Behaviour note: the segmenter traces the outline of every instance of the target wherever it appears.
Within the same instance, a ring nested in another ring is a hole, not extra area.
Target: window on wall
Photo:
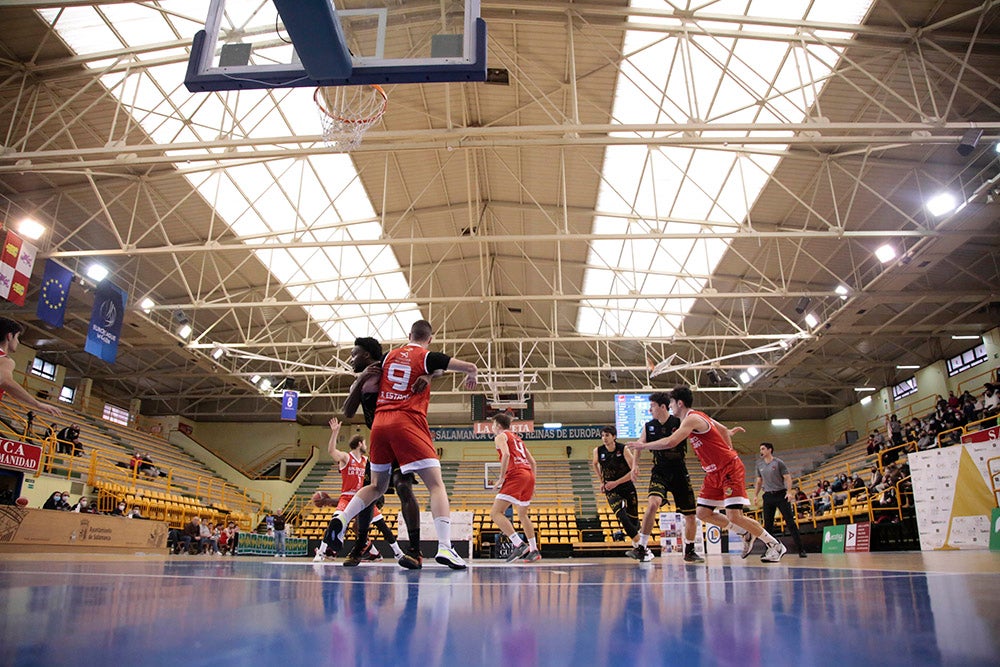
[[[69,403],[73,403],[75,399],[75,388],[66,386],[63,386],[60,391],[59,400],[63,402]]]
[[[947,360],[947,369],[949,377],[955,375],[987,361],[986,345],[983,342],[975,347]]]
[[[56,376],[56,365],[52,363],[45,361],[39,357],[35,357],[32,362],[31,371],[33,374],[48,380],[54,380]]]
[[[105,404],[102,416],[104,419],[118,424],[127,426],[129,422],[129,412],[123,408],[109,404]]]
[[[917,392],[917,381],[914,377],[893,386],[892,391],[894,401],[911,395]]]

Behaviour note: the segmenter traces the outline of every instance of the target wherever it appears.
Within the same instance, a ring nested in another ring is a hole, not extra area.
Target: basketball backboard
[[[221,90],[486,80],[486,25],[480,17],[479,0],[272,0],[212,0],[205,29],[195,35],[184,84],[192,92]]]

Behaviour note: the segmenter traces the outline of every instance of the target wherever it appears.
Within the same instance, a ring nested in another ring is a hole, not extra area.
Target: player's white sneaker
[[[756,538],[748,531],[747,531],[742,534],[743,545],[741,555],[741,559],[746,559],[750,554],[753,548],[754,544]]]
[[[649,562],[653,561],[656,557],[654,553],[651,548],[646,547],[641,562]]]
[[[435,559],[439,563],[447,566],[452,569],[459,570],[466,569],[467,565],[461,557],[451,547],[439,546]]]
[[[775,544],[769,547],[762,558],[762,562],[779,562],[781,558],[787,551],[786,547],[779,541]]]

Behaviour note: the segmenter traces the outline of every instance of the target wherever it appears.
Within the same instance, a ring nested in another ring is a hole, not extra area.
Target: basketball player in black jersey
[[[371,428],[374,420],[380,380],[383,354],[381,344],[372,337],[356,338],[350,361],[352,368],[359,376],[352,385],[343,410],[345,418],[352,418],[360,405],[367,427]],[[402,514],[408,530],[409,545],[403,556],[398,559],[400,566],[409,569],[420,569],[422,565],[420,550],[420,509],[412,489],[415,479],[414,473],[404,474],[395,466],[391,474],[390,489],[394,489],[400,500]],[[345,560],[345,565],[351,566],[359,564],[362,559],[375,503],[380,507],[384,499],[380,500],[363,510],[357,517],[356,529],[358,537],[354,547]],[[421,391],[428,386],[426,378],[423,385],[415,384],[414,391]],[[370,479],[370,467],[366,472],[366,484]]]
[[[601,489],[606,495],[609,505],[613,510],[626,534],[633,540],[633,547],[639,531],[637,492],[634,483],[637,473],[637,463],[634,453],[616,440],[617,430],[612,426],[606,426],[601,429],[602,444],[595,448],[592,460],[592,467],[601,483]]]
[[[687,451],[687,440],[671,449],[653,450],[653,464],[649,486],[647,507],[643,517],[637,546],[627,554],[641,562],[652,560],[653,555],[648,546],[649,537],[667,492],[671,492],[678,512],[684,515],[684,562],[705,562],[697,553],[694,545],[696,525],[695,521],[696,507],[695,497],[684,459]],[[650,405],[653,419],[645,424],[639,442],[652,443],[670,436],[680,425],[680,420],[669,412],[670,395],[665,392],[656,392],[650,395]]]

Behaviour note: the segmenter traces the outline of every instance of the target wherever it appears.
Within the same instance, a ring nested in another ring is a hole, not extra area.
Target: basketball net
[[[382,117],[387,107],[387,94],[381,86],[373,84],[364,86],[330,86],[317,88],[314,94],[314,100],[320,112],[323,139],[326,147],[343,152],[351,151],[359,146],[366,131]]]

